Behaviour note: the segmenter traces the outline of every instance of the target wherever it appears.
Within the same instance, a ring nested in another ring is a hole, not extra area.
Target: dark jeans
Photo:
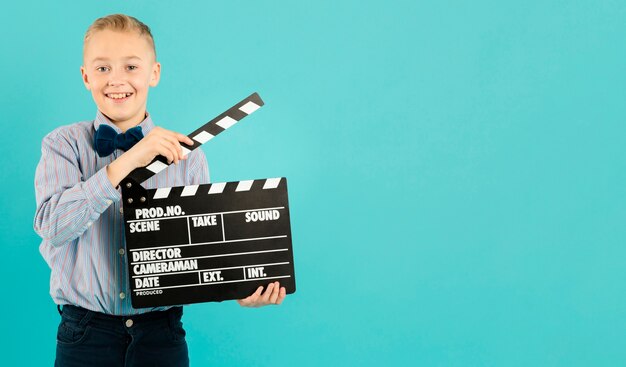
[[[182,367],[189,366],[188,351],[181,320],[183,307],[175,307],[165,311],[158,311],[136,316],[113,316],[86,310],[76,306],[64,305],[62,311],[61,322],[58,329],[55,367],[71,367],[75,366],[104,367],[141,367],[145,366]]]

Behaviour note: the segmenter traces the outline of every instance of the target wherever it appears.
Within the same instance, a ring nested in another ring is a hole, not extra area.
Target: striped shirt
[[[118,150],[106,157],[99,157],[93,147],[95,130],[102,124],[107,124],[120,133],[120,129],[108,120],[102,113],[98,112],[94,121],[85,121],[57,128],[44,137],[42,143],[42,155],[35,174],[35,186],[37,206],[34,222],[34,230],[43,238],[39,250],[51,269],[50,293],[55,303],[60,305],[69,304],[112,315],[133,315],[155,310],[163,310],[169,307],[133,309],[130,300],[130,281],[126,262],[124,226],[121,210],[121,190],[112,186],[106,174],[106,166],[125,152]],[[194,149],[187,160],[181,160],[178,165],[173,164],[144,182],[143,186],[147,189],[209,183],[209,174],[206,159],[201,149]],[[148,115],[140,125],[145,136],[155,127],[152,118]]]

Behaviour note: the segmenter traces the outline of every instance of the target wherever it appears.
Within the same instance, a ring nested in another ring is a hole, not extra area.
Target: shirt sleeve
[[[53,246],[58,247],[68,243],[77,238],[88,229],[113,202],[121,200],[121,195],[113,186],[106,175],[106,166],[89,178],[83,177],[77,155],[68,140],[57,132],[52,132],[42,140],[42,155],[35,174],[35,190],[37,207],[34,222],[34,229],[44,240],[48,240]]]
[[[191,152],[189,156],[189,163],[187,173],[187,185],[193,185],[206,184],[210,182],[210,178],[208,164],[204,152],[199,148]]]

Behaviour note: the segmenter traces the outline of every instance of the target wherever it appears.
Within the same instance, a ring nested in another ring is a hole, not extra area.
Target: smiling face
[[[144,120],[149,87],[157,86],[160,75],[160,65],[155,59],[154,51],[148,40],[137,32],[130,31],[122,32],[105,29],[94,33],[84,46],[84,65],[80,68],[84,84],[91,92],[98,109],[123,131],[140,123]]]

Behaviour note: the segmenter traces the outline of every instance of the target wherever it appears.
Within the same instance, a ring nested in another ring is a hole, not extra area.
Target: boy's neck
[[[122,133],[126,132],[129,129],[139,125],[140,123],[144,121],[147,116],[147,114],[145,110],[144,112],[141,116],[141,117],[134,118],[129,120],[120,122],[118,121],[114,121],[108,116],[103,113],[103,114],[108,120],[122,131]]]

